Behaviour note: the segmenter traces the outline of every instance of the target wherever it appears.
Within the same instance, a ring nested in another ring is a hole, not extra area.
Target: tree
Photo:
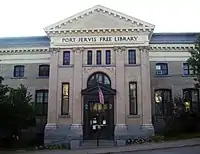
[[[34,110],[31,101],[31,97],[32,97],[25,86],[21,85],[17,88],[11,88],[6,85],[3,85],[2,81],[4,80],[1,76],[0,79],[0,122],[1,120],[0,127],[1,129],[7,137],[14,134],[17,135],[20,133],[21,129],[25,129],[31,126],[35,126],[35,119]]]
[[[195,44],[195,48],[193,50],[189,51],[191,55],[192,56],[188,59],[188,63],[195,71],[195,76],[194,80],[196,81],[195,86],[195,87],[200,88],[200,36],[199,36]]]

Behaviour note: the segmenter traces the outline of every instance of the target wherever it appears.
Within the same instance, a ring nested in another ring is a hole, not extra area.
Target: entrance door
[[[92,97],[93,96],[89,97],[86,96],[84,100],[85,100],[84,119],[83,131],[85,140],[96,140],[97,138],[107,140],[113,140],[114,134],[114,123],[113,96],[107,97],[111,99],[105,99],[105,100],[104,104],[100,104],[99,101],[94,99],[92,101]],[[106,95],[105,98],[107,98]]]
[[[109,112],[108,108],[109,103],[107,102],[104,103],[106,104],[101,104],[98,102],[94,101],[90,101],[89,104],[89,118],[90,124],[89,128],[90,136],[91,139],[98,139],[96,138],[103,139],[109,139],[109,133],[108,135],[109,129],[109,122],[110,124],[109,117]]]

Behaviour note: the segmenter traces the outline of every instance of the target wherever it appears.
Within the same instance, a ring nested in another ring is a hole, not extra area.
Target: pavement
[[[166,150],[179,148],[200,147],[200,138],[196,138],[192,139],[182,140],[175,141],[171,141],[159,143],[151,143],[139,144],[135,144],[128,146],[116,147],[102,148],[88,149],[70,150],[66,150],[62,149],[58,150],[45,150],[29,151],[25,151],[7,152],[2,152],[1,150],[0,154],[111,154],[130,153],[135,153],[137,154],[139,152],[147,152],[155,150]]]

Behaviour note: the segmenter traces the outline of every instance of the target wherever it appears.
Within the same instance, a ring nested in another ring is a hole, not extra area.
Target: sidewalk
[[[144,151],[160,149],[180,148],[183,147],[200,146],[200,138],[194,138],[196,139],[191,139],[175,141],[172,141],[160,143],[151,143],[139,144],[135,144],[128,146],[120,147],[102,148],[91,149],[73,150],[47,150],[29,151],[22,151],[2,153],[1,151],[1,154],[12,154],[10,153],[19,154],[101,154],[116,153],[129,152]]]

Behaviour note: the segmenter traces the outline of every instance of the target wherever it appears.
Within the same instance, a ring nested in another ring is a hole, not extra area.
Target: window
[[[63,54],[63,65],[70,65],[70,51],[64,51]]]
[[[135,82],[129,82],[129,109],[130,115],[137,115],[138,113],[138,111],[137,106],[138,108],[137,103],[137,83]]]
[[[97,72],[97,73],[92,74],[88,79],[87,85],[88,87],[96,85],[98,83],[102,84],[108,87],[111,87],[111,82],[109,77],[105,74],[101,72]]]
[[[190,110],[195,113],[198,113],[200,109],[199,98],[199,91],[198,89],[190,88],[185,88],[187,89],[183,89],[183,94],[184,102],[189,102],[190,106]]]
[[[40,65],[39,68],[39,76],[46,77],[50,76],[49,75],[49,65]]]
[[[14,66],[14,77],[24,77],[24,66],[22,65],[16,65],[18,66]]]
[[[129,50],[128,53],[128,63],[131,64],[136,64],[136,54],[135,50]]]
[[[87,63],[88,65],[92,65],[92,51],[90,49],[87,53]]]
[[[69,113],[69,83],[63,83],[62,86],[62,96],[61,111],[61,115],[68,115]]]
[[[171,101],[172,100],[171,89],[156,89],[155,92],[155,111],[156,113],[154,114],[159,115],[166,115],[172,111],[168,110],[170,109]]]
[[[195,73],[195,69],[191,67],[188,63],[183,63],[183,71],[184,75],[194,75]]]
[[[111,51],[110,50],[106,50],[106,64],[111,64]]]
[[[101,50],[97,50],[97,54],[96,61],[97,65],[101,65]]]
[[[156,75],[168,75],[168,64],[166,63],[157,63],[156,66]]]
[[[36,114],[38,116],[47,116],[48,104],[48,90],[36,90],[35,98],[35,102]]]

